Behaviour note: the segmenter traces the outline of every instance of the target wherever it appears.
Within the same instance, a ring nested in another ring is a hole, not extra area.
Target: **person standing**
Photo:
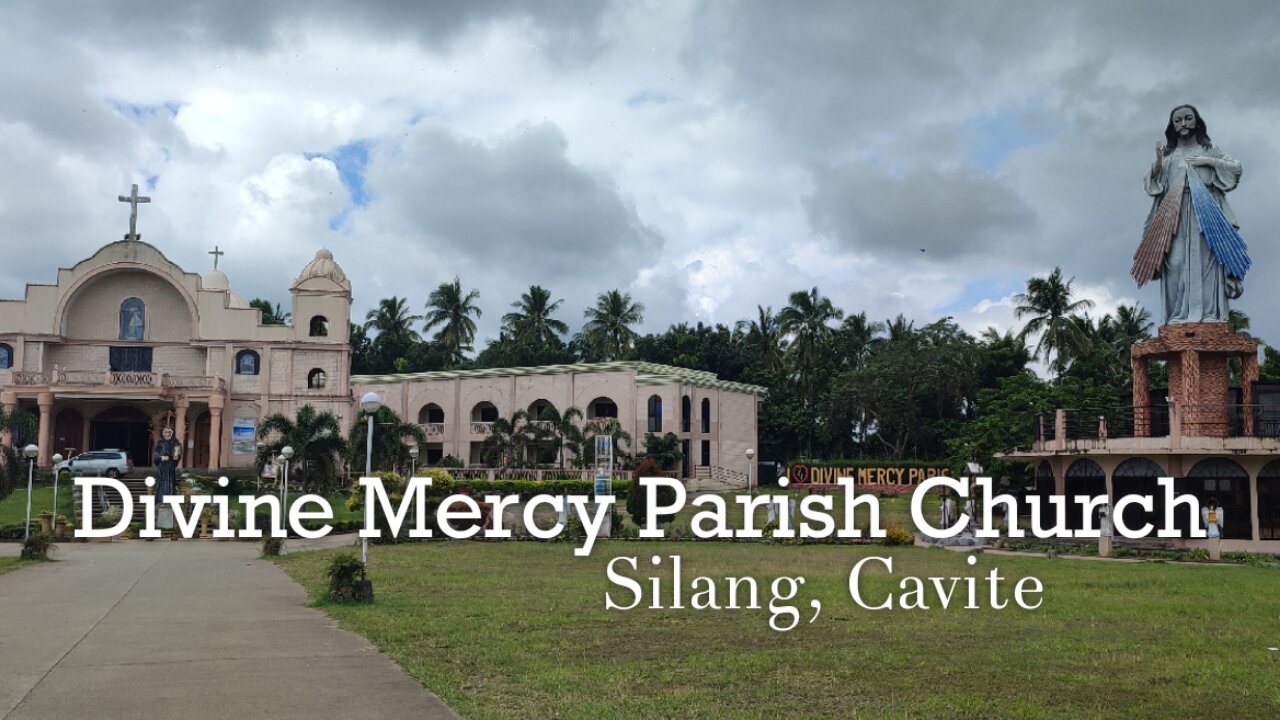
[[[175,479],[177,465],[181,457],[182,451],[180,440],[176,439],[173,428],[165,427],[162,431],[161,439],[154,448],[152,461],[156,469],[157,488],[156,492],[157,502],[162,502],[165,496],[176,493]]]

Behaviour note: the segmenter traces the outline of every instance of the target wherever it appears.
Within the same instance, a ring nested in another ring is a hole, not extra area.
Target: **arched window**
[[[119,339],[139,341],[144,339],[145,329],[145,304],[138,298],[132,297],[123,301],[120,307],[119,320]]]
[[[700,424],[702,433],[710,433],[711,429],[711,403],[709,398],[704,398],[701,402],[701,415]]]
[[[616,402],[607,397],[598,397],[591,402],[588,406],[587,419],[606,418],[618,418],[618,410]]]
[[[252,350],[242,350],[236,356],[235,369],[235,373],[241,375],[259,375],[260,357],[258,353]]]
[[[662,431],[662,401],[661,397],[655,394],[648,399],[648,431],[654,433]]]
[[[1093,498],[1106,495],[1106,474],[1094,460],[1084,458],[1076,461],[1069,467],[1065,475],[1064,487],[1067,505],[1066,514],[1068,528],[1075,530],[1083,528],[1083,507],[1077,498]],[[1100,508],[1094,508],[1090,528],[1099,529],[1101,521]]]
[[[691,432],[692,403],[690,397],[686,395],[681,399],[681,432]]]
[[[529,405],[527,412],[529,421],[540,421],[544,420],[543,413],[549,410],[554,412],[556,409],[553,403],[544,399],[538,399]]]
[[[13,351],[10,345],[4,343],[0,343],[0,369],[8,369],[12,367],[13,361]]]
[[[327,382],[327,374],[322,370],[317,368],[310,371],[308,375],[307,384],[308,389],[325,389]]]
[[[1258,507],[1258,518],[1260,525],[1260,540],[1280,540],[1280,459],[1269,463],[1259,472],[1257,483]]]
[[[471,411],[471,418],[472,422],[478,422],[491,423],[498,421],[499,413],[497,407],[492,403],[487,401],[483,401],[476,404]]]
[[[1179,493],[1185,492],[1197,496],[1203,508],[1211,497],[1215,499],[1223,511],[1225,524],[1222,529],[1222,537],[1229,539],[1253,539],[1252,506],[1249,475],[1240,465],[1231,460],[1223,458],[1211,458],[1198,462],[1176,486]],[[1175,519],[1180,529],[1189,530],[1190,523],[1183,524],[1184,519],[1189,520],[1184,507],[1179,507]]]
[[[443,409],[438,405],[434,403],[427,403],[420,411],[418,415],[418,424],[441,424],[445,422],[445,415]]]
[[[323,316],[318,315],[311,318],[309,325],[309,335],[312,337],[327,337],[329,333],[329,324],[327,318]]]

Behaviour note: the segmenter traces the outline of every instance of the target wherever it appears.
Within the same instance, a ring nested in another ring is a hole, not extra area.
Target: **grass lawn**
[[[0,557],[0,575],[20,569],[29,565],[35,564],[41,561],[36,561],[22,560],[16,557],[7,556],[5,557]]]
[[[11,525],[21,526],[25,518],[27,493],[25,481],[0,503],[0,526]],[[38,522],[37,515],[44,510],[53,510],[53,485],[48,485],[37,485],[33,487],[31,511],[33,524]],[[58,512],[72,518],[74,486],[69,482],[62,482],[58,488]]]
[[[963,555],[932,549],[831,546],[781,546],[740,543],[600,543],[590,558],[575,558],[569,544],[458,542],[371,547],[370,570],[378,600],[369,606],[324,601],[324,566],[335,551],[295,553],[278,561],[341,626],[360,632],[467,718],[844,717],[921,717],[934,718],[1037,717],[1228,718],[1275,717],[1280,711],[1280,654],[1266,649],[1280,643],[1280,570],[1257,567],[1112,562],[985,555],[970,569]],[[686,587],[693,575],[756,577],[767,609],[769,580],[785,574],[807,577],[796,604],[805,612],[812,597],[822,600],[821,617],[786,634],[768,629],[769,610],[657,610],[605,611],[604,593],[626,604],[632,595],[606,581],[605,564],[616,554],[640,557],[640,576],[659,575],[669,588],[669,562],[656,569],[646,563],[653,553],[682,555]],[[872,554],[893,556],[896,570],[892,578],[877,565],[861,586],[870,604],[882,600],[903,576],[984,576],[994,565],[1005,578],[1038,577],[1045,585],[1041,609],[872,611],[855,606],[846,589],[850,569],[858,559]]]

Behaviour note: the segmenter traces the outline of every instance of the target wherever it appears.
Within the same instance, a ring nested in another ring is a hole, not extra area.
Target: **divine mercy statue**
[[[1154,198],[1131,272],[1140,287],[1157,276],[1161,280],[1163,324],[1229,322],[1228,300],[1237,298],[1243,293],[1243,279],[1251,263],[1237,223],[1224,194],[1236,188],[1242,171],[1241,164],[1211,142],[1204,120],[1194,106],[1181,105],[1172,110],[1163,142],[1156,145],[1154,161],[1145,178],[1145,191]]]

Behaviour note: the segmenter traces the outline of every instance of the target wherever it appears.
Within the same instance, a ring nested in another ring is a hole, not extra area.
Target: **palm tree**
[[[865,312],[847,315],[837,332],[839,340],[838,344],[843,356],[842,360],[855,369],[863,366],[867,358],[877,343],[879,334],[885,331],[887,324],[880,322],[869,322]]]
[[[563,300],[551,301],[551,291],[534,284],[521,296],[521,300],[511,304],[517,311],[504,314],[502,330],[517,342],[541,346],[553,340],[559,340],[561,335],[569,332],[567,324],[550,316],[562,305]]]
[[[1245,313],[1241,311],[1233,309],[1229,311],[1229,317],[1228,321],[1232,332],[1245,337],[1251,337],[1249,332],[1251,321],[1249,316]]]
[[[614,289],[598,296],[596,305],[583,311],[587,320],[580,335],[586,354],[593,360],[612,361],[622,359],[630,349],[637,336],[631,325],[643,322],[644,305],[632,301],[631,295]]]
[[[1117,335],[1127,345],[1131,345],[1151,336],[1152,325],[1150,313],[1139,305],[1120,305],[1117,309],[1114,320]]]
[[[278,303],[273,306],[268,300],[260,298],[256,298],[249,303],[250,307],[260,310],[262,318],[261,323],[264,325],[283,325],[287,324],[291,317],[291,313],[283,311],[282,306]]]
[[[832,337],[834,330],[829,323],[843,319],[843,311],[836,308],[829,298],[821,295],[816,285],[809,291],[795,291],[789,295],[789,305],[778,314],[779,325],[783,331],[792,337],[790,351],[794,366],[799,374],[802,395],[806,401],[812,401],[813,387],[822,346]]]
[[[585,466],[595,462],[595,437],[601,435],[611,436],[614,450],[615,465],[620,465],[628,454],[624,448],[630,447],[633,438],[622,426],[618,419],[605,417],[588,420],[583,429],[583,441],[582,452],[577,459],[578,464]]]
[[[489,436],[485,439],[481,452],[482,458],[487,465],[498,467],[521,467],[528,463],[526,455],[527,449],[535,440],[534,427],[530,422],[528,412],[524,410],[516,410],[510,419],[500,418],[492,423]]]
[[[348,445],[342,436],[339,419],[330,412],[319,412],[308,403],[298,410],[294,419],[278,413],[267,417],[258,428],[258,437],[267,442],[260,448],[256,459],[259,470],[278,455],[283,447],[291,446],[295,453],[291,466],[290,477],[299,481],[310,491],[325,493],[336,488],[338,464],[345,454]]]
[[[428,297],[425,330],[429,332],[434,328],[440,327],[433,339],[444,346],[453,364],[461,364],[464,352],[471,350],[477,328],[472,316],[479,318],[483,311],[473,303],[481,296],[478,290],[472,290],[464,295],[458,277],[451,283],[443,283]]]
[[[408,305],[408,298],[393,297],[380,299],[377,308],[368,311],[363,327],[365,331],[376,330],[379,336],[386,337],[404,345],[420,341],[420,336],[413,328],[414,323],[424,319],[423,316],[411,315]]]
[[[1031,316],[1018,337],[1024,339],[1039,332],[1040,337],[1033,352],[1033,358],[1046,360],[1055,374],[1061,376],[1074,357],[1088,350],[1089,344],[1088,336],[1076,318],[1076,314],[1091,309],[1095,303],[1087,299],[1073,301],[1071,286],[1075,278],[1063,282],[1061,269],[1057,267],[1046,277],[1034,277],[1028,280],[1026,292],[1014,295],[1016,319]]]
[[[758,306],[758,319],[753,321],[740,320],[736,326],[737,331],[745,335],[745,342],[766,369],[772,371],[782,370],[785,344],[777,316],[773,312],[771,307]]]
[[[18,449],[21,445],[34,441],[38,432],[38,419],[30,412],[16,407],[12,412],[7,412],[0,405],[0,433],[9,433],[9,444],[0,445],[0,501],[8,496],[18,484],[22,476],[22,464]]]
[[[554,449],[561,469],[565,468],[565,452],[566,448],[576,457],[581,455],[584,438],[582,431],[575,422],[584,417],[582,410],[575,406],[571,406],[561,413],[552,405],[546,405],[536,420],[541,422],[533,426],[533,432],[536,440],[549,442]]]
[[[410,464],[409,444],[405,440],[412,440],[419,446],[425,446],[427,439],[424,430],[417,424],[404,422],[397,413],[382,405],[374,415],[374,438],[371,469],[376,470],[397,470]],[[348,462],[350,467],[364,472],[368,437],[368,412],[362,409],[351,426],[348,438]]]

